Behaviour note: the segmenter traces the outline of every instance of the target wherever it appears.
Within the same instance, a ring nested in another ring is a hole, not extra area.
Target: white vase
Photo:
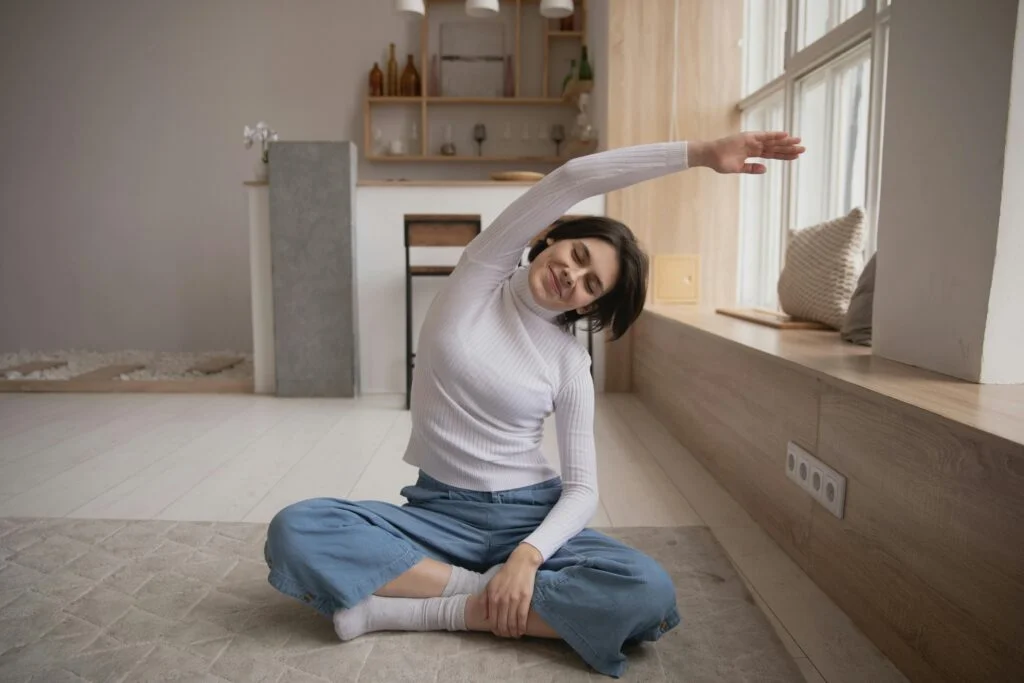
[[[255,180],[259,182],[265,182],[268,180],[269,168],[267,163],[263,162],[261,158],[257,158],[253,165]]]

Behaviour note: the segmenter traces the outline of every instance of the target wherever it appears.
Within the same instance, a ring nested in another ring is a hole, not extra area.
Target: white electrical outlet
[[[794,442],[788,442],[785,465],[786,476],[807,492],[820,504],[838,518],[843,518],[846,492],[846,478]]]

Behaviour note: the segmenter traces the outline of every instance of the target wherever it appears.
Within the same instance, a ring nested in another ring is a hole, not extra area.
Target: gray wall
[[[246,195],[241,182],[250,176],[255,152],[242,147],[242,127],[263,118],[289,138],[345,140],[359,130],[366,70],[393,39],[402,46],[416,25],[392,14],[390,1],[331,0],[6,0],[0,9],[0,131],[3,160],[0,169],[0,350],[65,348],[198,350],[251,348]],[[356,7],[366,18],[354,20]]]
[[[1018,0],[987,0],[973,3],[956,0],[898,0],[892,7],[880,213],[877,280],[874,319],[874,346],[876,354],[973,381],[1024,381],[1024,361],[1006,345],[1020,350],[1021,308],[1019,285],[1021,246],[1019,193],[1021,169],[1012,159],[1020,150],[1007,147],[1007,131],[1024,127],[1021,111],[1011,111],[1011,70],[1018,33]],[[1004,270],[994,288],[993,274],[998,252]],[[1001,368],[985,362],[986,349],[999,355]],[[1000,328],[1003,339],[992,336]]]

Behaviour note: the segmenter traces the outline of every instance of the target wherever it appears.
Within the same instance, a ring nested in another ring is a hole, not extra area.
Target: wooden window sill
[[[832,384],[888,398],[926,411],[1024,446],[1024,385],[980,385],[872,355],[872,349],[843,342],[836,331],[779,330],[692,307],[655,305],[647,307],[647,312],[762,353]]]

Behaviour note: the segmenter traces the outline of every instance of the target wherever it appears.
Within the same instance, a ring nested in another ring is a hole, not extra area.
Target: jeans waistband
[[[556,491],[561,489],[562,481],[559,476],[533,485],[511,489],[490,492],[470,490],[449,485],[432,478],[421,470],[418,476],[416,486],[427,490],[444,493],[458,493],[464,495],[460,496],[466,498],[478,495],[482,501],[489,501],[499,497],[513,497],[517,494],[527,494],[533,492]]]

